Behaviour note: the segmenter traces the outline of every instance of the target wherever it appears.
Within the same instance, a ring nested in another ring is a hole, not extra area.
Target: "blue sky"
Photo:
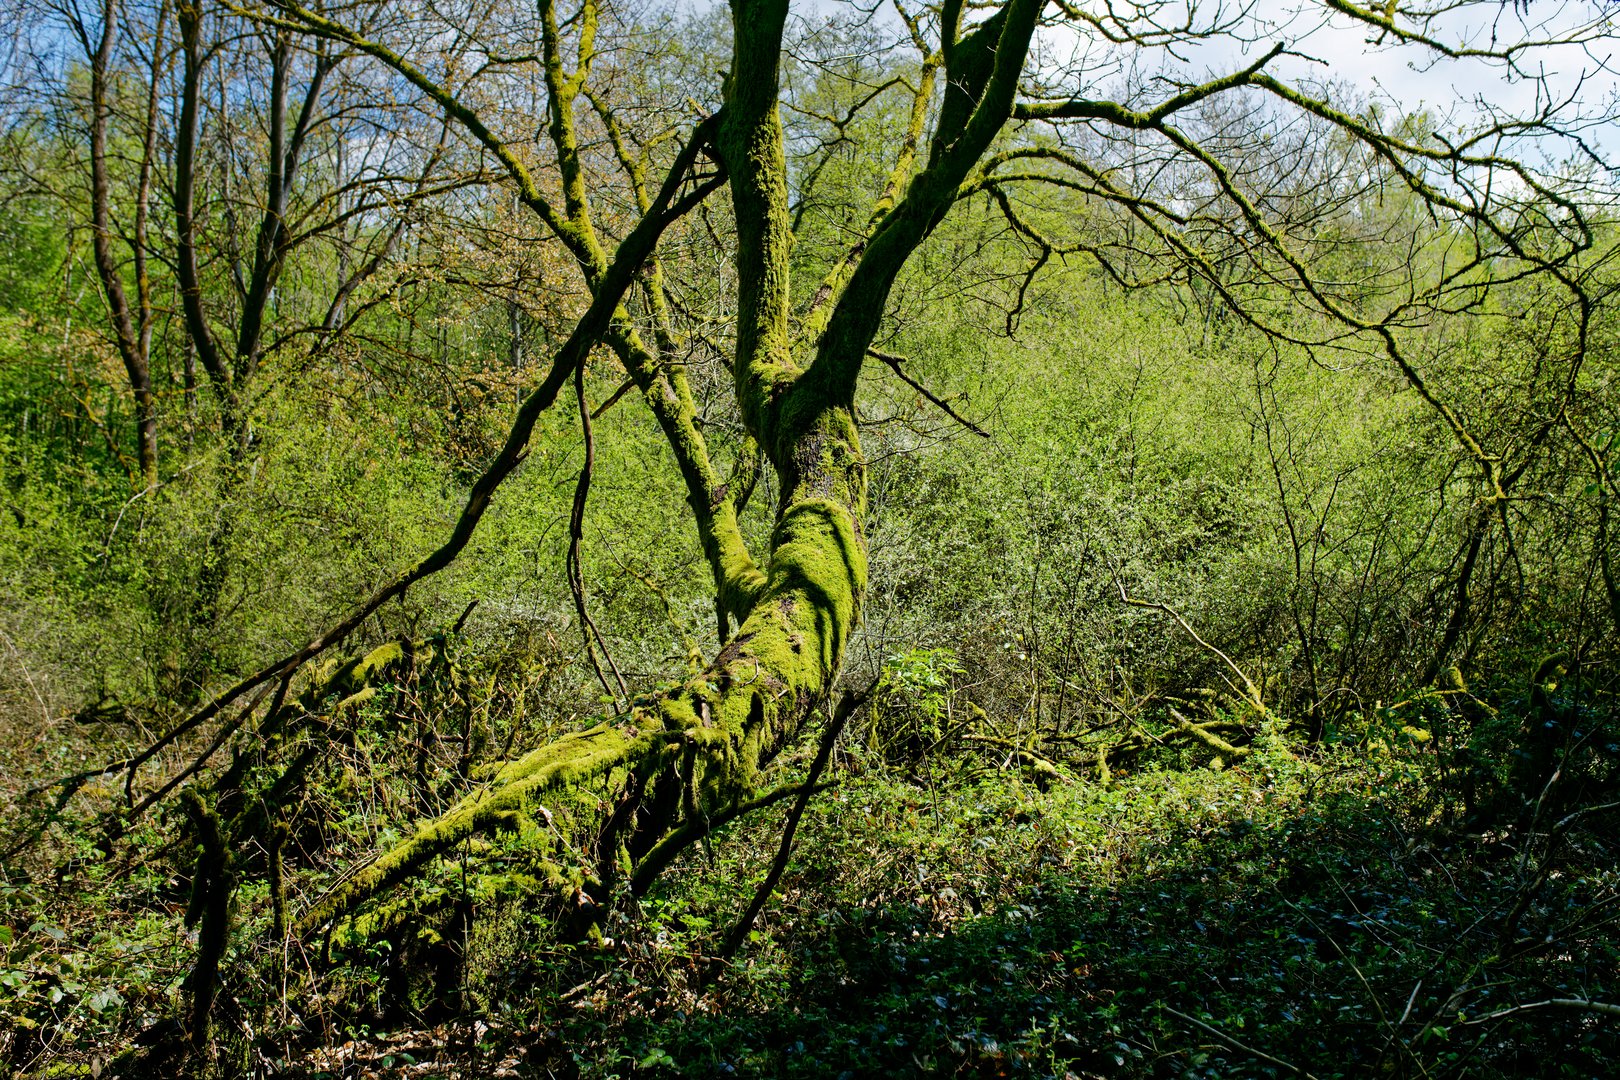
[[[1583,38],[1582,44],[1527,50],[1519,59],[1520,74],[1497,62],[1475,58],[1446,59],[1421,46],[1397,44],[1316,0],[1238,2],[1194,4],[1199,17],[1238,16],[1237,31],[1181,50],[1179,59],[1162,49],[1139,50],[1103,63],[1104,51],[1091,37],[1067,30],[1044,30],[1040,43],[1047,67],[1063,66],[1083,55],[1093,94],[1117,87],[1126,64],[1138,77],[1162,73],[1189,83],[1244,66],[1278,41],[1311,58],[1283,56],[1270,69],[1286,81],[1333,79],[1354,88],[1355,93],[1404,113],[1424,109],[1449,120],[1452,132],[1472,126],[1490,107],[1521,114],[1534,110],[1544,94],[1572,98],[1563,113],[1604,156],[1620,158],[1620,130],[1610,118],[1620,111],[1620,0],[1530,0],[1529,5],[1494,0],[1466,4],[1442,0],[1420,5],[1441,12],[1430,24],[1430,34],[1449,45],[1480,47],[1527,39]],[[852,8],[839,0],[795,0],[794,11],[809,20]],[[1187,10],[1184,1],[1160,5],[1161,16],[1170,22]],[[1397,25],[1411,26],[1417,4],[1402,0]],[[1091,11],[1105,10],[1106,0],[1089,0]],[[900,25],[890,9],[879,17]],[[1549,146],[1551,157],[1563,153]]]

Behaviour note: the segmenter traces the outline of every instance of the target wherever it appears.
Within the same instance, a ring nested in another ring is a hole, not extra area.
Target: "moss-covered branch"
[[[944,51],[946,93],[932,139],[929,164],[911,183],[903,199],[880,222],[827,321],[814,361],[795,391],[842,401],[851,400],[863,359],[879,327],[890,290],[909,256],[940,222],[956,198],[958,188],[1012,115],[1015,95],[1042,0],[1009,0],[1008,4]]]
[[[713,576],[718,611],[725,617],[740,623],[747,616],[765,583],[765,576],[745,546],[737,518],[736,495],[715,468],[697,423],[697,410],[683,373],[661,378],[661,364],[632,327],[616,323],[607,340],[641,392],[669,444],[684,484],[704,555]]]
[[[771,445],[772,405],[798,371],[792,360],[788,321],[790,256],[792,244],[782,126],[779,111],[781,37],[788,9],[787,0],[732,0],[734,43],[732,66],[726,81],[724,118],[720,134],[720,149],[728,164],[737,237],[738,275],[736,349],[733,365],[738,402],[746,427],[764,445]]]
[[[833,310],[832,300],[839,296],[859,261],[871,236],[894,206],[911,178],[936,88],[938,71],[943,61],[943,52],[925,50],[916,85],[913,91],[906,129],[893,165],[878,199],[870,210],[866,227],[858,239],[825,275],[814,296],[799,331],[801,340],[813,344],[819,339]],[[922,48],[921,30],[914,20],[907,19],[915,39]]]
[[[584,782],[619,767],[630,766],[667,743],[660,732],[639,733],[633,725],[602,724],[591,729],[561,738],[505,766],[487,788],[463,800],[453,810],[418,827],[412,836],[370,864],[353,873],[317,901],[295,924],[295,933],[307,935],[324,924],[350,914],[358,905],[407,879],[419,867],[473,834],[506,827],[512,813],[532,811],[539,797],[561,786]]]
[[[695,808],[726,808],[744,800],[756,785],[759,767],[779,751],[832,679],[854,626],[865,578],[865,560],[848,510],[828,500],[808,500],[792,508],[778,527],[770,578],[763,595],[735,637],[703,674],[674,690],[640,702],[627,716],[551,742],[502,768],[488,785],[443,815],[419,826],[411,837],[337,885],[297,921],[295,931],[305,935],[356,910],[363,903],[408,879],[417,869],[470,836],[507,827],[513,814],[533,814],[545,794],[619,771],[654,768],[683,754],[688,760],[688,801]],[[676,825],[671,819],[661,824],[660,836]]]

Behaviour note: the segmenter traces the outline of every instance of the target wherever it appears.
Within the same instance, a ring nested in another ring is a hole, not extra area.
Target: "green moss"
[[[767,577],[757,566],[742,541],[733,504],[728,497],[714,513],[708,531],[714,535],[712,560],[718,586],[719,598],[729,614],[740,622],[744,620],[767,585]]]
[[[789,508],[777,527],[771,569],[771,595],[779,597],[774,614],[780,614],[779,633],[757,635],[749,649],[762,666],[790,683],[817,690],[841,660],[843,649],[858,620],[860,598],[865,594],[867,566],[865,553],[850,510],[835,500],[822,498],[805,500]]]
[[[341,698],[347,698],[384,680],[407,661],[415,651],[402,642],[391,642],[374,649],[363,656],[323,671],[311,685],[317,702],[335,695]]]
[[[538,846],[546,843],[534,821],[542,794],[565,819],[581,824],[601,815],[600,802],[584,797],[573,807],[564,794],[586,782],[684,756],[685,813],[712,812],[743,800],[756,788],[759,763],[782,745],[828,688],[856,626],[866,585],[867,560],[857,518],[864,499],[864,466],[848,409],[822,408],[792,452],[793,495],[775,528],[768,574],[738,562],[736,569],[746,580],[751,610],[733,639],[704,674],[637,705],[628,717],[557,739],[498,769],[486,788],[470,796],[336,888],[298,922],[302,933],[351,913],[373,897],[412,877],[421,867],[473,835],[505,831]],[[405,647],[391,646],[333,674],[327,686],[370,684],[410,657]],[[565,872],[545,861],[544,878]]]
[[[661,710],[667,725],[673,730],[694,730],[702,727],[702,722],[694,705],[685,695],[673,695],[661,704]]]
[[[473,875],[469,881],[456,880],[451,886],[436,886],[413,894],[386,899],[340,926],[332,934],[332,945],[342,949],[357,949],[386,938],[413,924],[422,924],[416,934],[419,941],[434,943],[441,937],[428,924],[453,904],[469,901],[478,906],[507,902],[547,902],[560,905],[572,900],[583,883],[583,874],[577,869],[566,869],[537,853],[519,869]]]
[[[537,807],[537,797],[548,791],[581,783],[656,753],[669,742],[663,730],[640,731],[612,724],[603,724],[545,745],[502,768],[489,788],[468,797],[445,814],[419,826],[413,835],[334,889],[299,920],[297,929],[302,934],[349,913],[365,902],[408,878],[420,867],[475,833],[507,829]]]

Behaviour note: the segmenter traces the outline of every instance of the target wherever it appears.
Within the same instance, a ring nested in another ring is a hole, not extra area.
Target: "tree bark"
[[[117,0],[104,0],[99,37],[91,57],[91,122],[90,126],[92,233],[93,254],[112,323],[114,343],[126,372],[134,400],[140,482],[143,488],[152,488],[157,482],[156,411],[148,356],[143,346],[146,339],[125,290],[120,263],[114,251],[111,218],[111,182],[108,166],[108,136],[110,123],[109,74],[118,21]]]

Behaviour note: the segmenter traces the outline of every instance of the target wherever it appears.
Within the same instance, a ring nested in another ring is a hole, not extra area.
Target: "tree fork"
[[[946,69],[962,79],[953,115],[936,135],[931,165],[883,223],[836,302],[810,368],[801,371],[791,360],[788,300],[789,215],[778,101],[784,0],[734,0],[735,54],[717,141],[729,175],[738,230],[739,329],[733,370],[744,421],[777,472],[782,496],[762,587],[734,635],[703,673],[671,692],[637,702],[629,713],[549,744],[502,768],[490,786],[466,799],[337,887],[297,920],[296,931],[304,934],[348,915],[474,833],[491,831],[550,792],[603,776],[647,770],[655,776],[680,757],[687,757],[680,793],[688,821],[738,804],[752,792],[760,768],[796,736],[817,702],[825,700],[859,616],[868,567],[862,530],[866,477],[853,411],[855,377],[881,319],[884,298],[909,254],[947,211],[963,178],[1011,113],[1017,78],[1041,4],[1019,0],[947,50]],[[652,785],[661,812],[640,814],[638,844],[674,829],[665,779]],[[621,805],[596,827],[598,859],[613,859],[626,808]],[[631,783],[624,798],[643,801]]]

